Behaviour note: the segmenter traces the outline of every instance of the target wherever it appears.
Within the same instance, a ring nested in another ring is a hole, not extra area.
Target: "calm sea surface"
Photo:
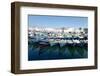
[[[52,46],[48,45],[41,45],[37,43],[30,43],[32,44],[28,43],[28,59],[29,61],[36,60],[46,60],[61,59],[75,59],[84,58],[88,58],[88,51],[87,46],[82,46],[74,45],[76,46],[69,45],[59,46],[59,44],[56,44]]]

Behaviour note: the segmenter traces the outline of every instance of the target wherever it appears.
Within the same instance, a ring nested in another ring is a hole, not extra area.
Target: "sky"
[[[72,28],[70,27],[74,28],[78,28],[82,27],[83,28],[87,28],[88,26],[88,17],[84,17],[70,16],[54,16],[40,15],[29,15],[28,18],[28,26],[31,27],[40,27],[53,28],[60,28],[65,27]]]

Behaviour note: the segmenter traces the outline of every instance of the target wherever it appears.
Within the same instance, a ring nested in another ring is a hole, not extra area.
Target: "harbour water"
[[[36,60],[48,60],[63,59],[77,59],[84,58],[88,58],[88,44],[87,43],[85,44],[80,43],[76,44],[66,44],[62,46],[61,47],[59,43],[57,43],[51,46],[50,43],[42,44],[39,43],[41,42],[29,42],[28,45],[28,59],[29,61]]]

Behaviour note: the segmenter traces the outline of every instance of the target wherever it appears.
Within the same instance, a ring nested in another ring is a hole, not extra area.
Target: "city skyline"
[[[53,28],[63,28],[61,27],[70,28],[81,28],[79,27],[83,28],[87,28],[88,22],[88,18],[86,17],[81,17],[67,16],[54,16],[40,15],[29,15],[28,18],[28,23],[29,27],[38,27],[42,28],[40,27]]]

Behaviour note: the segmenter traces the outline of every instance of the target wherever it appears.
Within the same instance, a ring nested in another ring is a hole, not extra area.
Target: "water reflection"
[[[51,44],[42,45],[44,44],[40,44],[37,42],[33,42],[35,43],[28,43],[28,59],[29,61],[34,60],[46,60],[61,59],[72,59],[87,58],[88,56],[88,51],[87,46],[88,48],[87,44],[85,44],[81,46],[81,44],[77,45],[69,45],[67,44],[63,46],[60,46],[60,44],[56,44],[52,46],[49,45]]]

